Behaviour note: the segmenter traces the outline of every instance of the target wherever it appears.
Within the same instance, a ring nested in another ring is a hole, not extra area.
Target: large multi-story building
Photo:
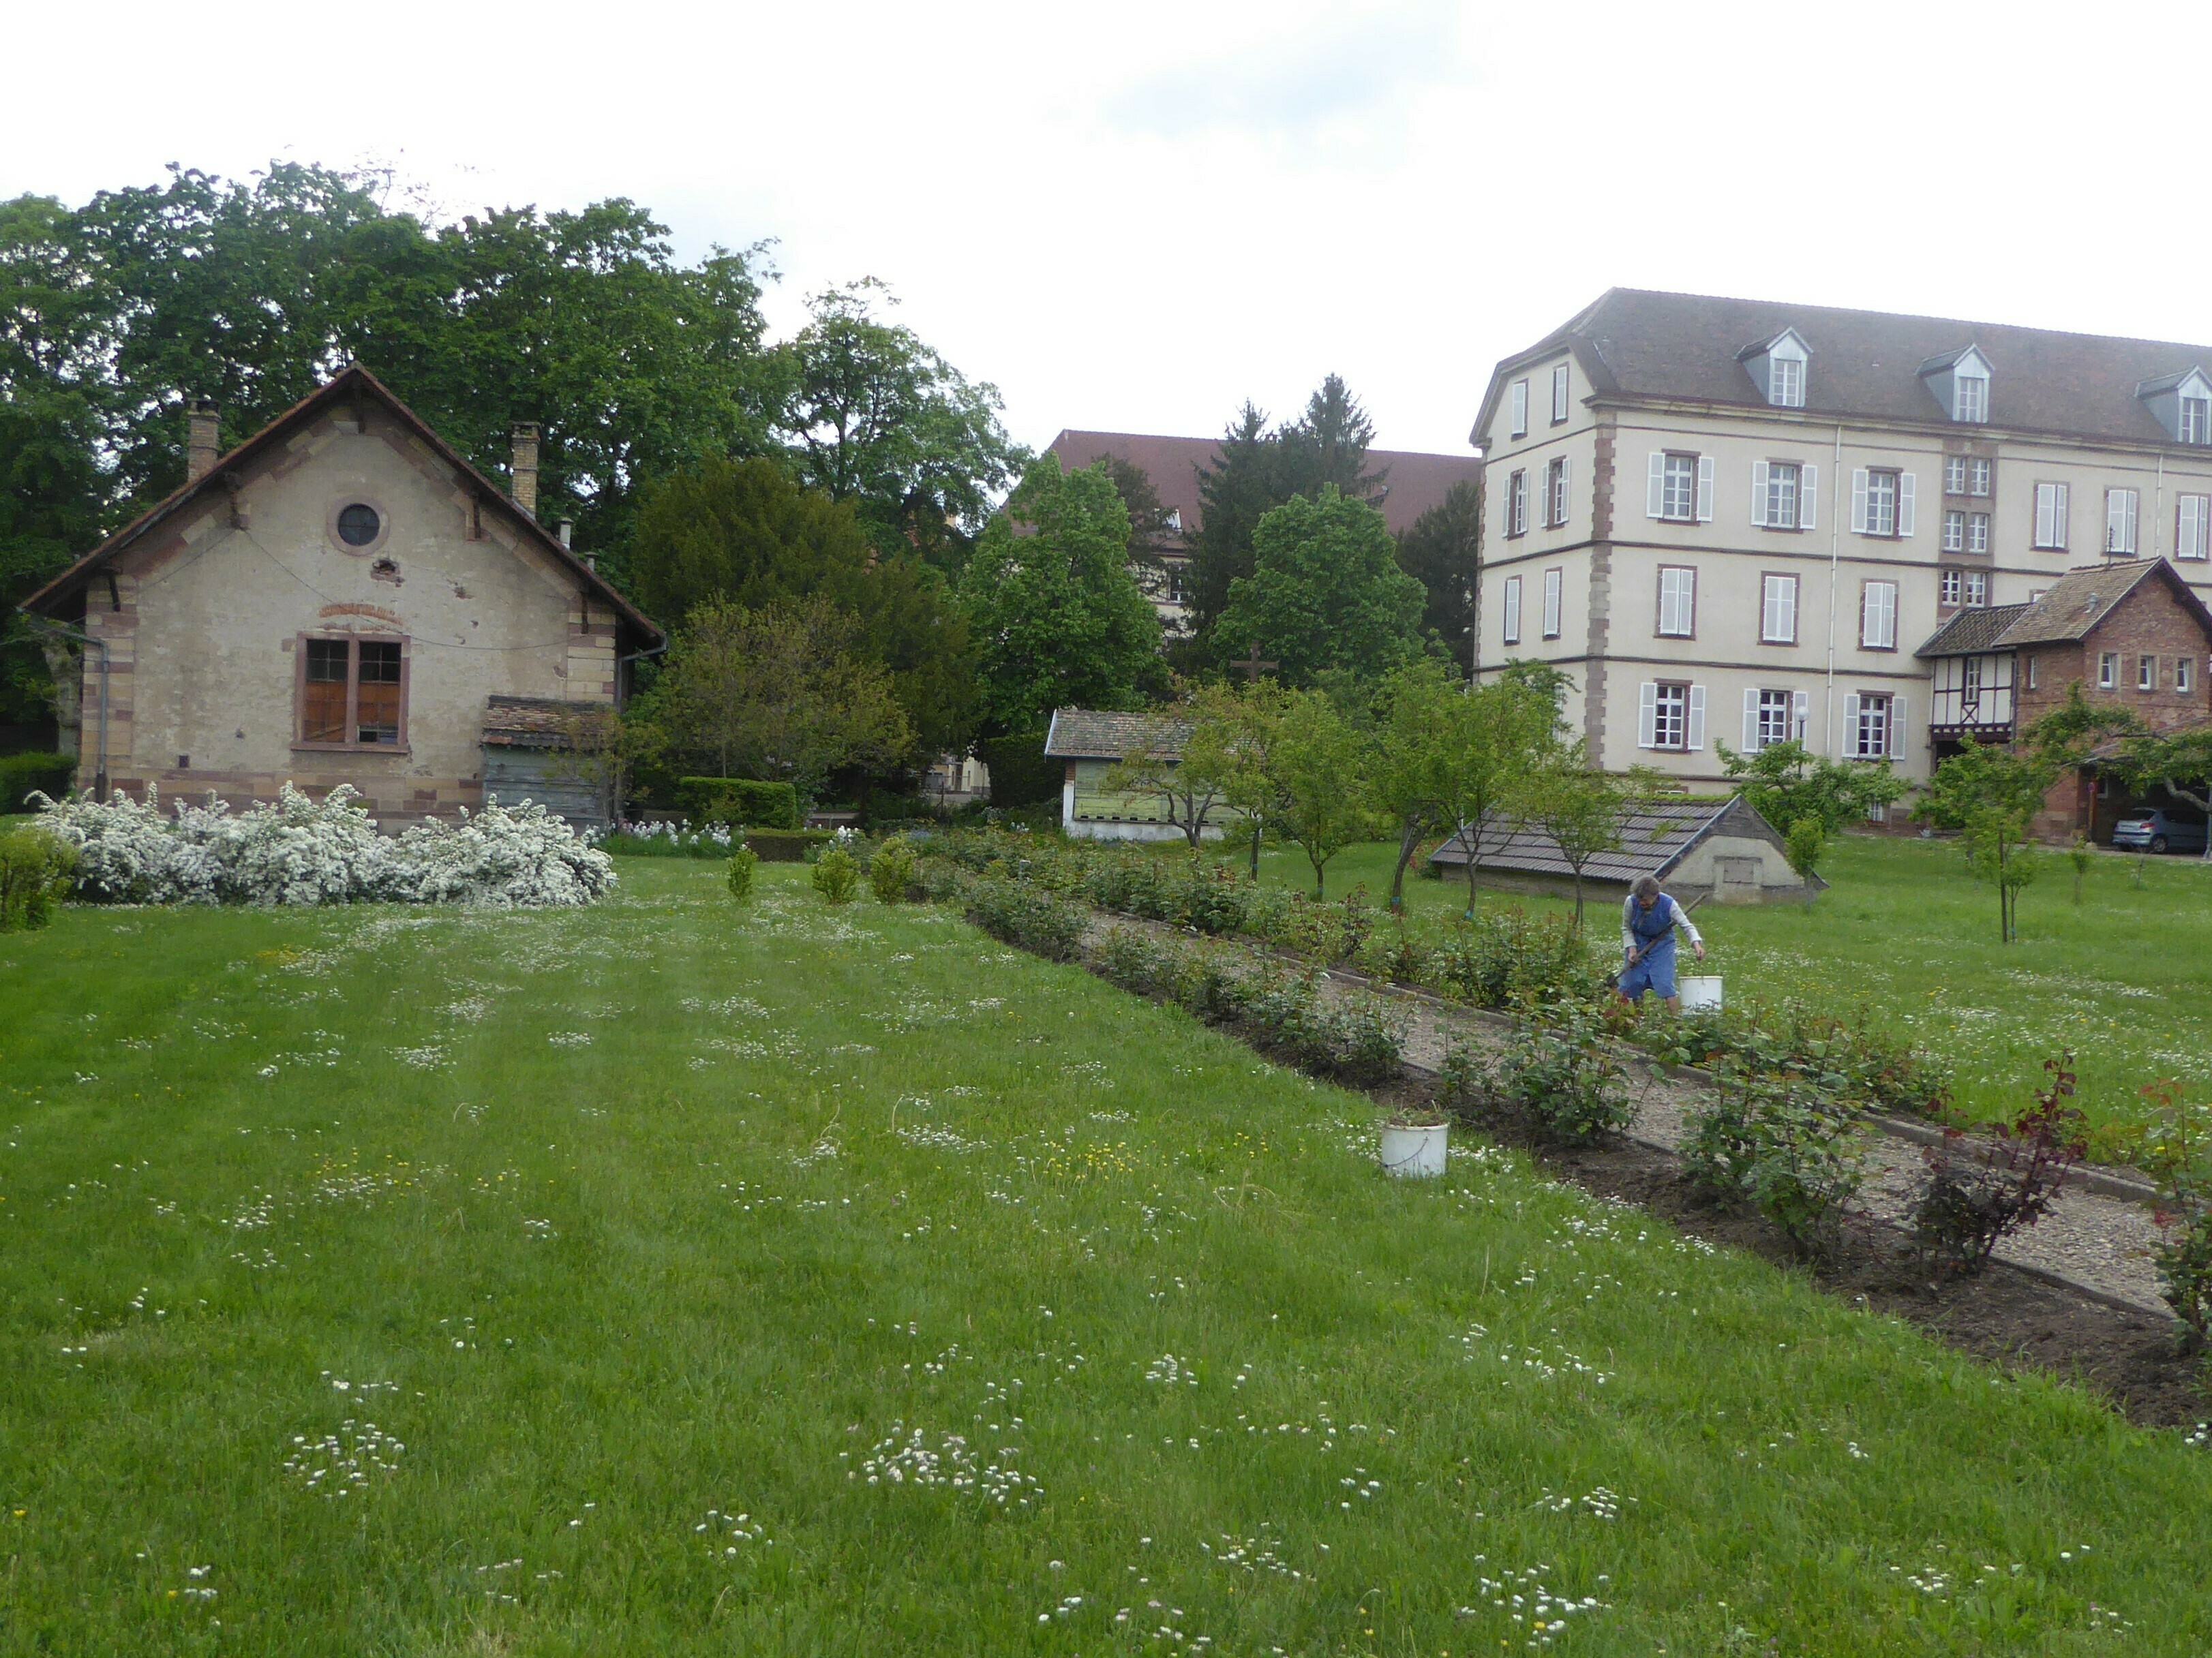
[[[1936,755],[1931,664],[1914,653],[1961,611],[2036,601],[2070,570],[2164,557],[2197,601],[2212,591],[2212,348],[1766,302],[1615,289],[1494,372],[1472,434],[1486,469],[1478,661],[1482,671],[1538,659],[1569,672],[1590,752],[1609,769],[1644,762],[1692,780],[1721,776],[1718,742],[1745,751],[1790,737],[1832,758],[1891,758],[1907,779],[1923,780]],[[2203,655],[2147,647],[2128,653],[2143,697],[2202,701]]]

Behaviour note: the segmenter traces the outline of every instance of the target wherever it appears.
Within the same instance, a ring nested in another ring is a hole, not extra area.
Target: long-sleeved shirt
[[[1662,908],[1673,924],[1685,933],[1694,948],[1702,946],[1701,936],[1684,908],[1669,896],[1662,893],[1654,908]],[[1638,912],[1636,899],[1632,893],[1625,900],[1622,922],[1625,957],[1632,957],[1640,947],[1633,926]]]

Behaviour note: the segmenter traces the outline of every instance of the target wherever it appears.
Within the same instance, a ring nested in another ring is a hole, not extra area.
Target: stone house
[[[2027,602],[1962,610],[1937,629],[1915,654],[1929,665],[1929,732],[1935,762],[1957,751],[1967,736],[1983,744],[2010,743],[2067,698],[2069,687],[2078,683],[2090,703],[2122,708],[2154,730],[2173,730],[2212,721],[2212,691],[2205,675],[2212,659],[2212,610],[2171,562],[2162,559],[2111,563],[2062,575]],[[2137,801],[2094,764],[2056,784],[2033,829],[2039,837],[2063,844],[2079,833],[2106,841],[2117,818]]]
[[[84,641],[79,784],[248,801],[271,799],[287,780],[314,793],[349,783],[387,825],[480,805],[489,788],[510,802],[529,795],[587,822],[605,806],[555,766],[565,720],[621,704],[632,661],[662,647],[665,635],[536,517],[537,428],[517,426],[509,488],[477,471],[364,368],[352,366],[227,454],[218,454],[215,410],[193,410],[187,482],[23,602],[25,610],[76,630]]]
[[[1723,801],[1661,800],[1642,804],[1622,816],[1620,848],[1593,858],[1583,872],[1582,884],[1586,901],[1620,903],[1637,878],[1653,874],[1680,901],[1700,899],[1723,903],[1802,902],[1806,884],[1790,866],[1781,834],[1741,795]],[[1501,837],[1486,842],[1478,881],[1482,886],[1565,896],[1573,891],[1573,872],[1554,840],[1534,824],[1507,819]],[[1456,834],[1430,856],[1431,866],[1448,878],[1463,879],[1468,853]],[[1816,894],[1828,884],[1816,875],[1811,884]]]

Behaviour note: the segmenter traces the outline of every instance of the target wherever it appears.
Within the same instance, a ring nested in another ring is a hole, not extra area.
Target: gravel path
[[[2140,1201],[2069,1185],[2036,1226],[1999,1244],[1996,1255],[2008,1263],[2134,1307],[2166,1314],[2150,1254],[2159,1236],[2148,1209]],[[1510,1026],[1503,1016],[1451,1007],[1427,997],[1391,990],[1409,1022],[1404,1051],[1408,1068],[1434,1074],[1454,1042],[1498,1049]],[[1646,1064],[1638,1056],[1629,1060],[1639,1097],[1629,1138],[1673,1152],[1684,1139],[1686,1118],[1711,1084],[1700,1074]],[[1877,1119],[1869,1143],[1868,1177],[1859,1201],[1879,1219],[1902,1226],[1923,1168],[1920,1144]],[[1093,944],[1111,926],[1130,926],[1169,935],[1174,929],[1124,916],[1093,920],[1089,937]],[[1340,996],[1377,988],[1357,975],[1324,974],[1325,993]],[[1233,941],[1230,945],[1258,955],[1261,947]]]

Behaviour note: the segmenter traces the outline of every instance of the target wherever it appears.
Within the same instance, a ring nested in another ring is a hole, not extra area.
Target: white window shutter
[[[2054,525],[2056,533],[2051,544],[2055,548],[2063,549],[2067,545],[2070,515],[2069,486],[2062,483],[2055,486]]]
[[[1644,682],[1639,687],[1639,705],[1638,747],[1651,750],[1656,744],[1656,698],[1657,686],[1656,682]]]
[[[1706,689],[1702,684],[1693,684],[1689,688],[1687,700],[1687,749],[1692,751],[1701,751],[1705,745],[1706,715]]]
[[[1814,528],[1816,520],[1817,467],[1809,464],[1802,467],[1799,509],[1799,527],[1808,530]]]
[[[1697,522],[1710,522],[1713,515],[1714,473],[1715,461],[1712,456],[1700,456],[1698,462],[1695,509]]]
[[[1560,461],[1560,498],[1558,504],[1557,523],[1563,525],[1569,522],[1571,515],[1571,459],[1562,458]]]
[[[1797,619],[1796,614],[1798,585],[1795,579],[1789,579],[1781,583],[1779,606],[1781,613],[1781,625],[1777,636],[1784,641],[1795,643],[1797,636]]]
[[[1891,703],[1888,754],[1894,758],[1902,758],[1905,753],[1904,732],[1908,715],[1908,698],[1900,695],[1893,697]]]
[[[1914,536],[1916,474],[1903,471],[1899,477],[1899,489],[1897,532],[1901,538]]]
[[[1852,471],[1852,502],[1850,528],[1856,533],[1863,533],[1867,531],[1868,517],[1869,473],[1867,469],[1858,468]]]
[[[1664,478],[1666,458],[1663,452],[1652,452],[1650,456],[1647,498],[1647,516],[1653,519],[1662,518],[1664,507]]]
[[[1792,709],[1792,724],[1790,735],[1802,741],[1809,717],[1809,697],[1808,693],[1801,690],[1794,693]]]
[[[1759,746],[1759,717],[1760,694],[1757,689],[1747,689],[1745,693],[1741,748],[1746,754],[1755,752]]]
[[[1765,525],[1769,523],[1768,495],[1769,464],[1762,459],[1753,463],[1752,472],[1752,521],[1754,525]]]
[[[2056,486],[2039,484],[2037,489],[2035,538],[2037,547],[2048,548],[2055,545],[2055,522]]]
[[[1844,698],[1842,739],[1840,751],[1843,757],[1854,757],[1858,752],[1858,730],[1860,707],[1860,695],[1855,691],[1847,693]]]
[[[2138,495],[2136,491],[2131,490],[2126,492],[2126,536],[2128,550],[2132,554],[2137,550],[2137,526]]]

